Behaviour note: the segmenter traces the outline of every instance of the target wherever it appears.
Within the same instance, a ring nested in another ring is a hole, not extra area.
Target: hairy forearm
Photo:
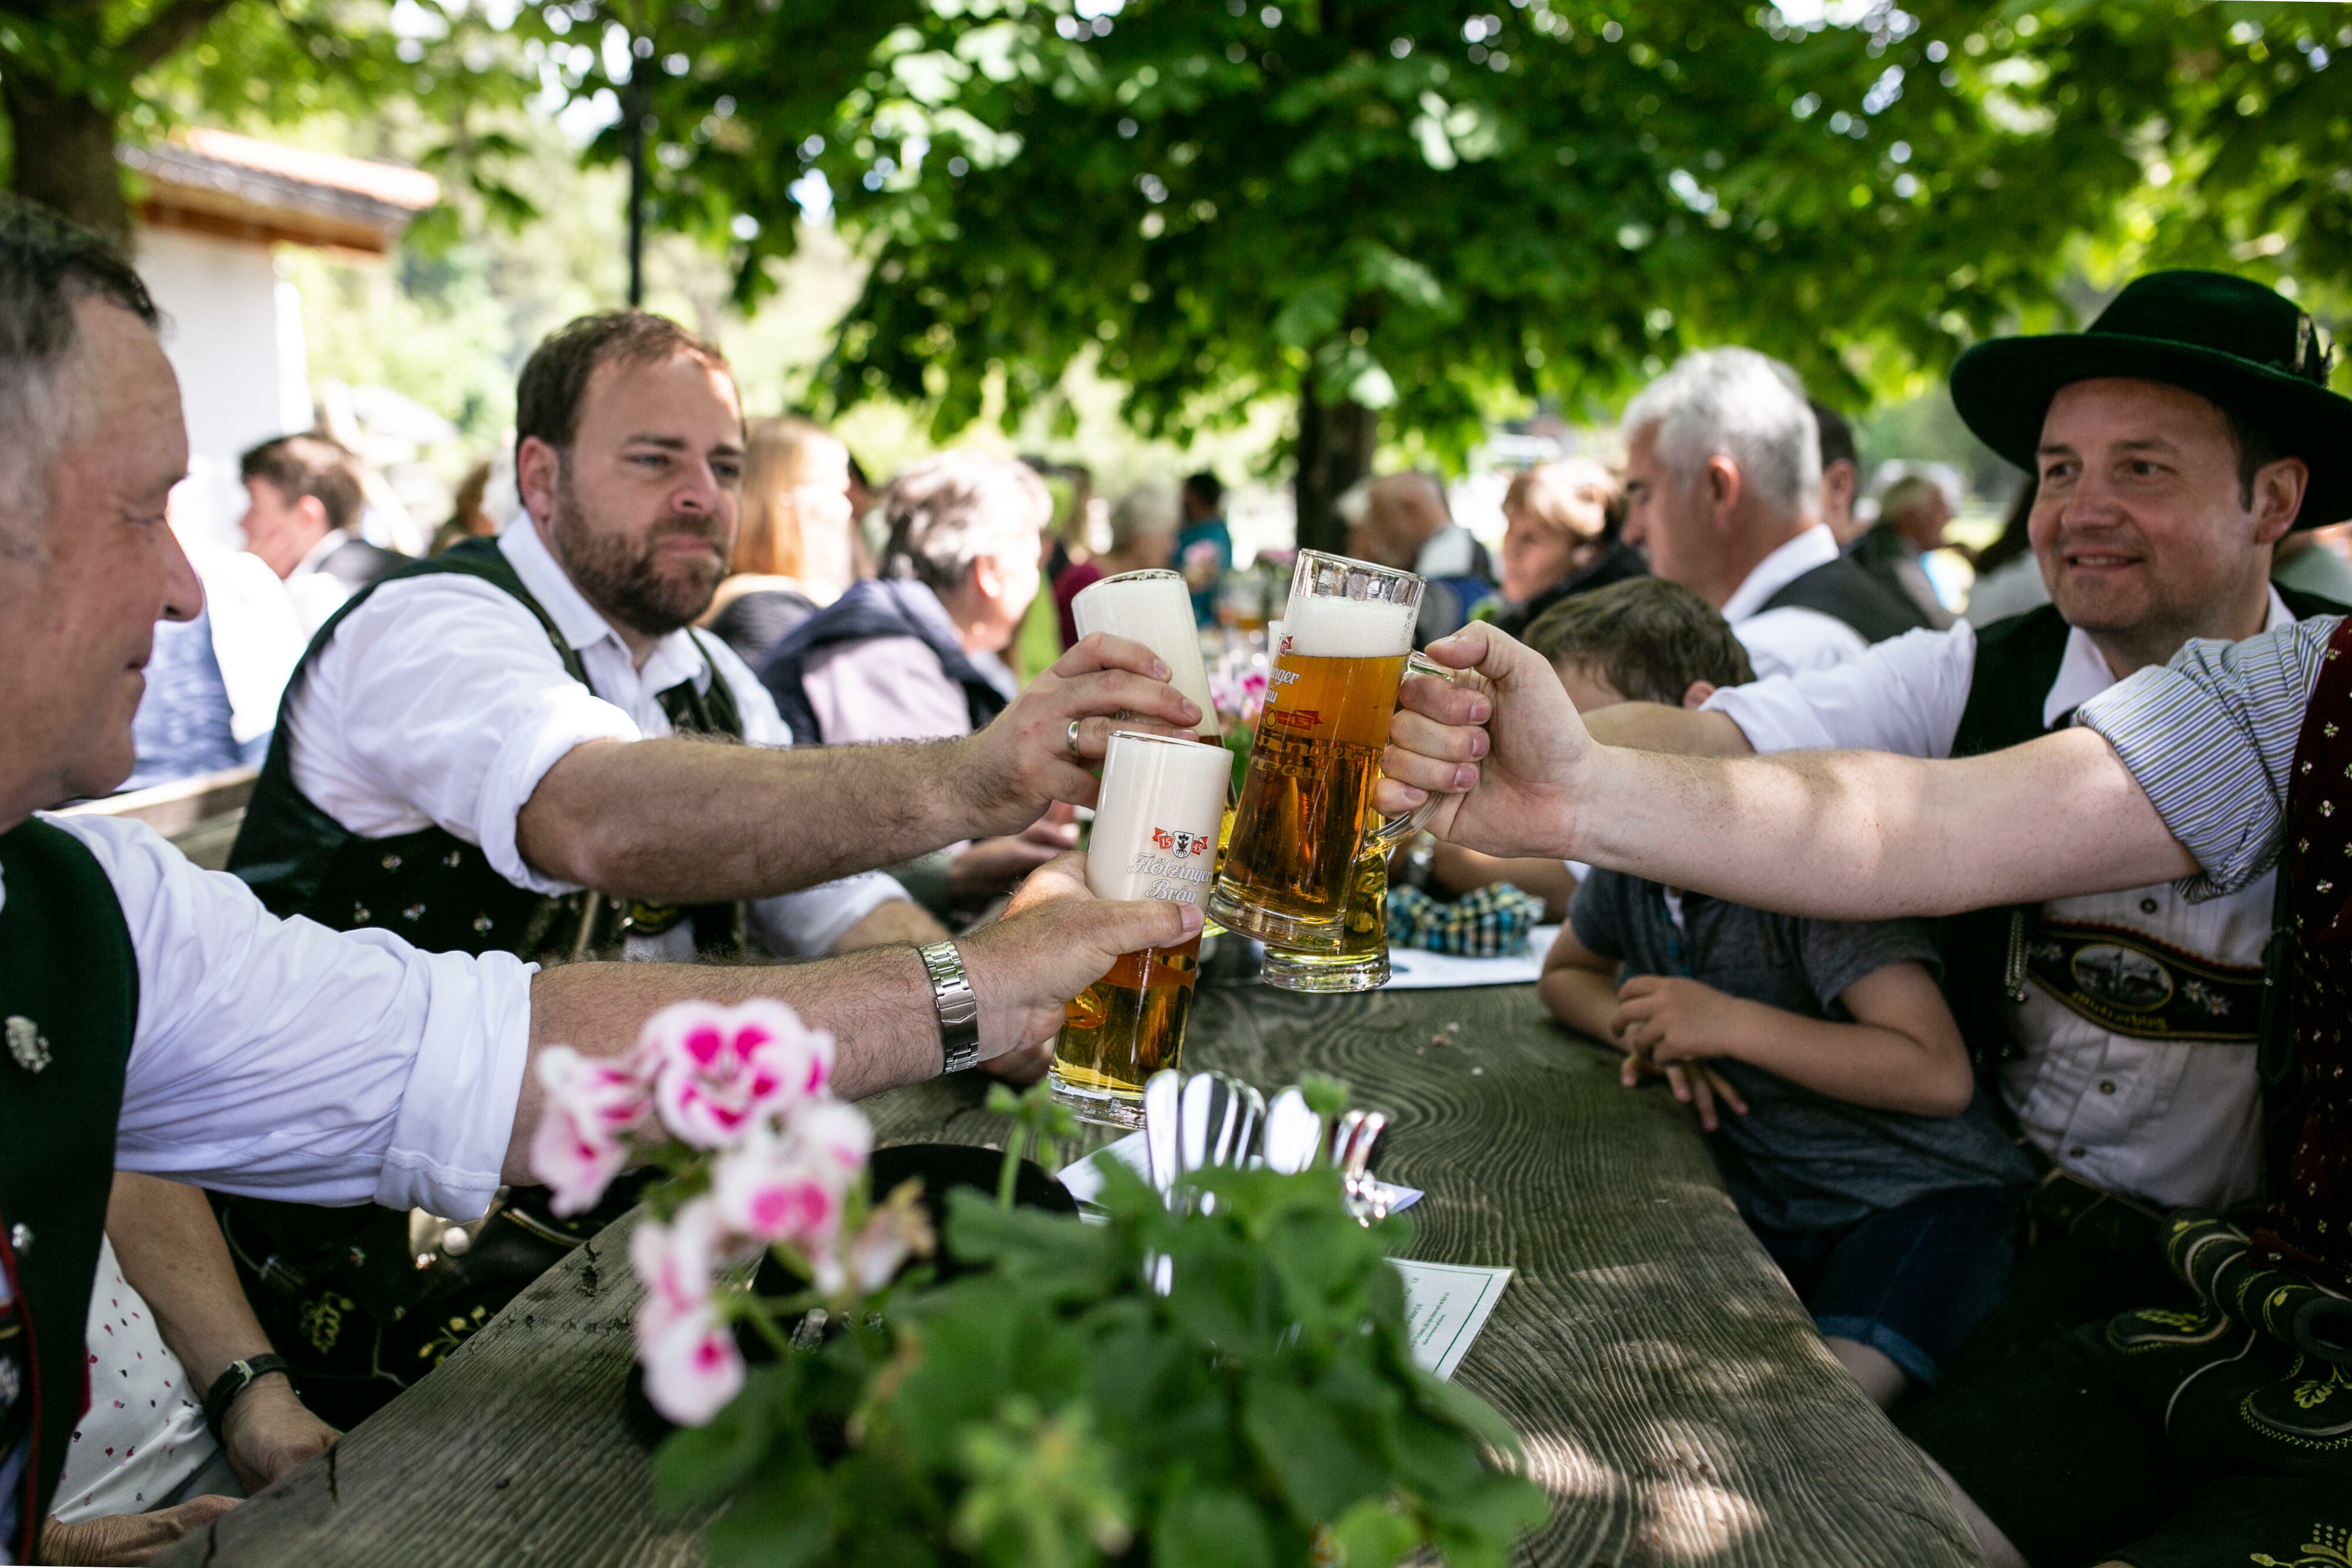
[[[667,903],[701,903],[770,896],[906,859],[972,835],[979,826],[950,784],[964,742],[775,749],[672,737],[632,742],[593,742],[578,747],[547,772],[517,820],[518,845],[525,861],[547,874],[616,895]]]
[[[200,1395],[235,1361],[269,1353],[271,1344],[249,1307],[206,1197],[196,1188],[139,1175],[121,1173],[115,1176],[106,1228],[126,1281],[146,1300],[163,1340],[188,1370],[192,1388]]]
[[[1690,755],[1734,757],[1753,755],[1754,749],[1737,723],[1724,713],[1687,709],[1650,702],[1627,702],[1592,710],[1583,716],[1591,737],[1607,746]]]
[[[1602,747],[1592,753],[1571,790],[1562,854],[1754,906],[1816,917],[1853,919],[1936,914],[2137,886],[2189,874],[2197,869],[2104,739],[2076,728],[1987,757],[1937,763],[1868,752],[1793,753],[1725,760]]]
[[[1884,1025],[1811,1019],[1759,1002],[1740,1001],[1732,1049],[1726,1054],[1832,1098],[1873,1108],[1926,1115],[1950,1115],[1966,1105],[1970,1079],[1964,1052],[1940,1056],[1916,1037]]]

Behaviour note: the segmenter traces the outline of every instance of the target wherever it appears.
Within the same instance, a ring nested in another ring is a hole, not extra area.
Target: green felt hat
[[[2310,466],[2309,485],[2294,527],[2316,528],[2352,518],[2352,402],[2326,386],[2330,351],[2308,313],[2267,287],[2230,274],[2173,269],[2132,280],[2084,332],[1993,340],[1963,352],[1953,368],[1950,387],[1955,406],[1969,428],[1999,455],[2033,473],[2045,415],[2058,389],[2077,381],[2115,376],[2173,384],[2205,397]]]

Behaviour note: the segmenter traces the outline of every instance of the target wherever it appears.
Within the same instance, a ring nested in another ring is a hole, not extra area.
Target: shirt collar
[[[1815,524],[1783,543],[1760,560],[1720,609],[1725,620],[1735,624],[1759,612],[1767,601],[1797,578],[1838,558],[1836,540],[1826,525]]]
[[[1442,529],[1423,542],[1417,555],[1414,572],[1424,578],[1471,576],[1475,570],[1475,540],[1467,529],[1456,523]]]
[[[348,528],[331,529],[313,545],[289,576],[309,574],[317,571],[325,559],[349,542],[353,537]]]
[[[2042,716],[2045,728],[2054,726],[2060,718],[2119,683],[2090,636],[2078,627],[2071,630],[2058,674],[2045,697]],[[2263,632],[2267,632],[2293,622],[2295,618],[2273,587],[2267,591],[2268,602]]]
[[[527,512],[520,515],[499,537],[499,547],[530,593],[545,611],[572,650],[583,652],[607,641],[624,660],[634,660],[626,644],[604,616],[586,599],[549,549]],[[659,640],[636,675],[644,689],[659,692],[688,679],[695,680],[698,690],[706,690],[712,674],[710,664],[688,630],[681,629]]]

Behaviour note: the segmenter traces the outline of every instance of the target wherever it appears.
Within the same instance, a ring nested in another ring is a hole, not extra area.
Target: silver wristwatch
[[[943,1072],[953,1072],[971,1068],[979,1063],[978,1003],[956,945],[949,939],[917,948],[930,980],[941,1046]]]

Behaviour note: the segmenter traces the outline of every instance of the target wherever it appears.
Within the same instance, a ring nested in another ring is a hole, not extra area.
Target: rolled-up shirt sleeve
[[[2144,669],[2082,706],[2075,721],[2107,739],[2170,831],[2203,869],[2178,885],[2192,901],[2217,897],[2244,889],[2275,863],[2281,845],[2292,766],[2309,698],[2340,617],[2304,620],[2240,643],[2192,640],[2163,669]]]
[[[1761,754],[1801,749],[1873,749],[1921,758],[1948,757],[1966,706],[1973,670],[1974,629],[1963,622],[1948,631],[1914,631],[1871,646],[1865,653],[1829,667],[1776,675],[1717,691],[1703,706],[1732,717],[1754,749]]]
[[[573,679],[537,621],[513,597],[485,582],[449,574],[386,582],[344,622],[313,663],[305,686],[289,706],[298,789],[348,829],[366,836],[384,836],[436,825],[481,848],[493,870],[518,887],[554,896],[577,891],[577,885],[545,876],[524,861],[517,845],[517,819],[543,777],[560,759],[583,742],[643,738],[635,720]],[[402,803],[386,815],[383,800]]]
[[[140,996],[118,1132],[118,1167],[247,1196],[327,1205],[381,1204],[468,1219],[483,1214],[499,1186],[528,1056],[531,967],[507,954],[425,954],[383,930],[338,933],[302,918],[278,919],[236,877],[200,870],[143,824],[99,817],[52,820],[89,849],[114,886],[136,953]]]

